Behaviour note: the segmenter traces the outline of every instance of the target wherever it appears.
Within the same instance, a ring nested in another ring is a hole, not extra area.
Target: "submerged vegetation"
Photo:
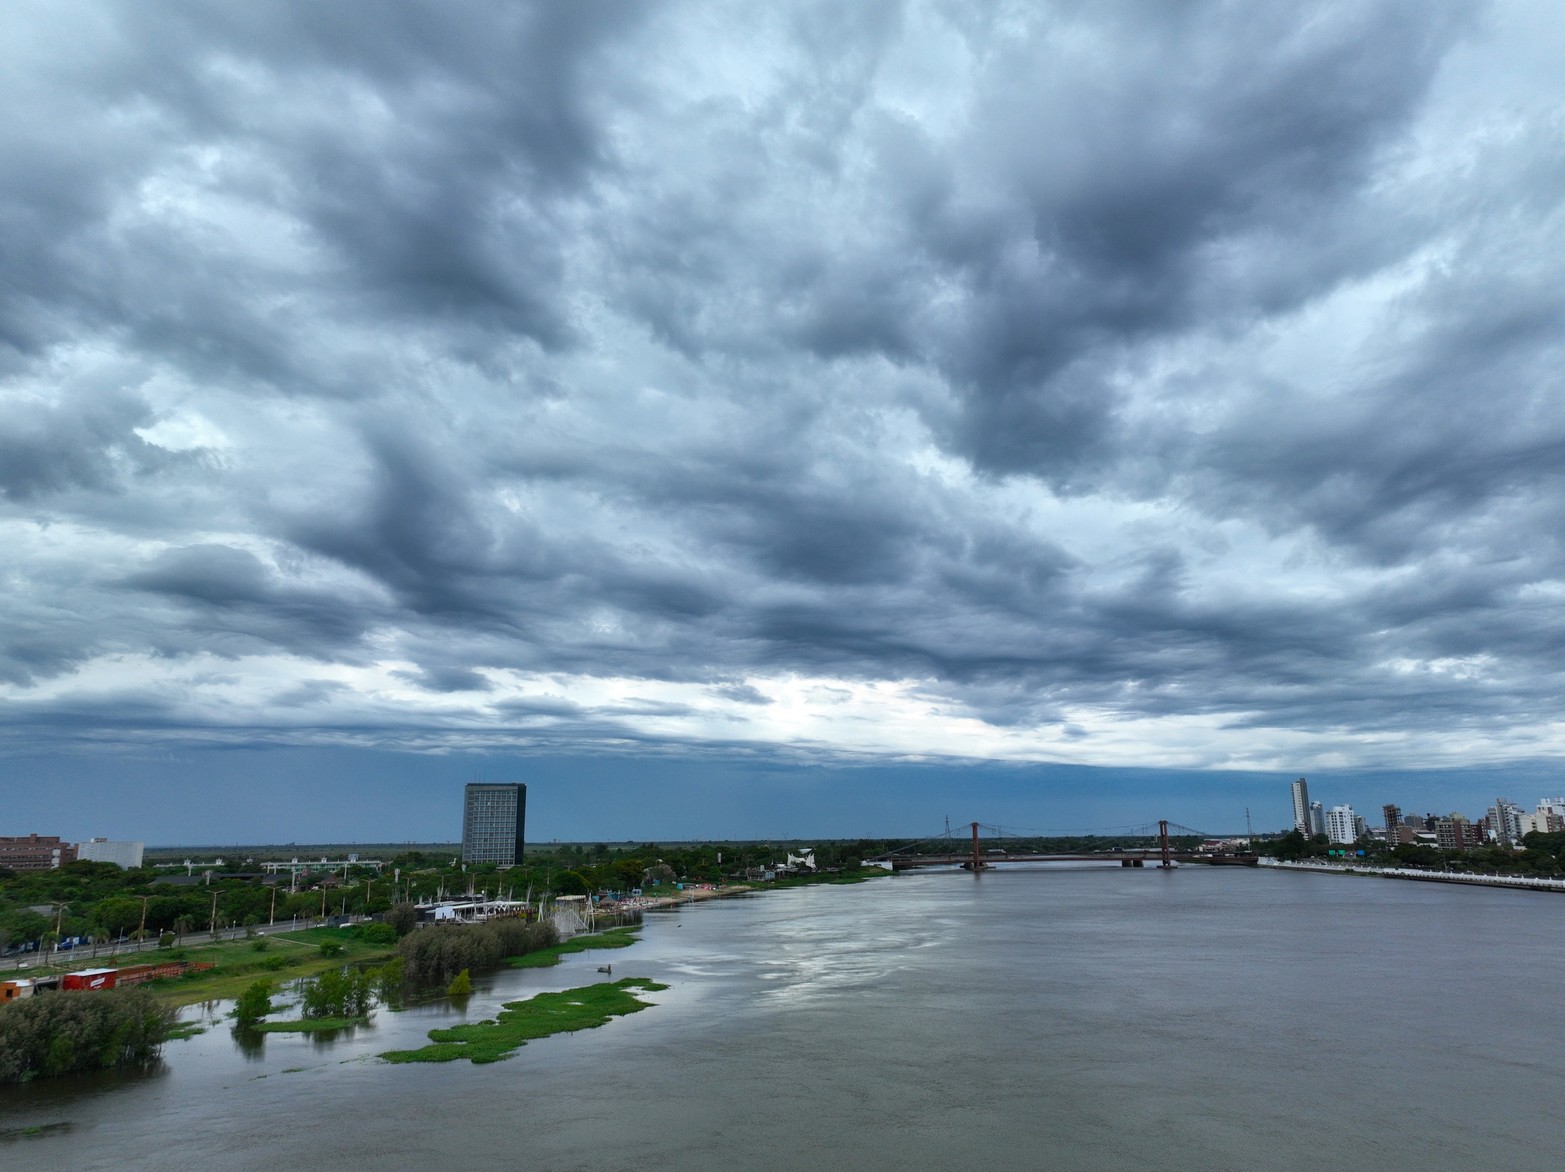
[[[173,1025],[174,1011],[142,988],[75,994],[52,994],[23,999],[0,1005],[0,1083],[26,1082],[36,1078],[146,1064],[156,1058]]]
[[[256,1023],[252,1028],[258,1033],[314,1033],[331,1032],[364,1024],[366,1018],[360,1017],[324,1017]]]
[[[527,1000],[505,1003],[497,1019],[429,1031],[432,1044],[415,1050],[393,1050],[380,1056],[393,1063],[422,1062],[441,1062],[466,1059],[478,1064],[502,1060],[528,1041],[559,1033],[599,1027],[613,1018],[646,1009],[652,1003],[638,998],[634,991],[655,992],[668,988],[665,984],[635,977],[553,993],[544,993]]]
[[[564,941],[544,947],[523,955],[508,958],[507,964],[519,968],[550,967],[559,964],[564,956],[599,949],[614,949],[627,947],[637,941],[640,924],[609,929],[601,932],[574,936]]]

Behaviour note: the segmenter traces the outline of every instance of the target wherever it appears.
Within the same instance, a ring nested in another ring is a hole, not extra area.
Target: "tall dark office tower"
[[[465,790],[462,848],[462,861],[467,862],[492,862],[504,866],[514,865],[522,861],[524,851],[525,825],[526,785],[521,783],[469,783]]]
[[[1307,838],[1314,834],[1310,816],[1310,804],[1306,779],[1301,777],[1291,784],[1291,793],[1295,827]]]

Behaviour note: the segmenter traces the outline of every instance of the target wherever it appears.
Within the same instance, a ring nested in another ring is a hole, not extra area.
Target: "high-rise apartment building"
[[[1291,788],[1294,823],[1294,828],[1307,837],[1312,835],[1309,812],[1310,804],[1306,779],[1300,778],[1291,784]]]
[[[491,862],[504,866],[514,865],[522,861],[524,851],[525,825],[526,785],[521,783],[469,783],[465,790],[462,845],[462,862]]]
[[[1523,831],[1521,820],[1523,815],[1521,808],[1508,800],[1501,798],[1488,811],[1489,832],[1492,839],[1502,844],[1513,844],[1520,841]]]
[[[1446,817],[1437,819],[1435,825],[1439,849],[1460,851],[1474,848],[1482,845],[1484,837],[1477,825],[1472,823],[1463,815],[1454,812]]]
[[[1338,805],[1326,813],[1326,833],[1331,842],[1341,844],[1351,844],[1358,839],[1358,819],[1351,805]]]
[[[1565,831],[1565,799],[1557,798],[1545,798],[1540,800],[1534,814],[1521,816],[1523,837],[1529,833],[1554,833]]]
[[[1309,807],[1309,829],[1308,833],[1311,837],[1327,833],[1326,815],[1321,802],[1313,800]]]

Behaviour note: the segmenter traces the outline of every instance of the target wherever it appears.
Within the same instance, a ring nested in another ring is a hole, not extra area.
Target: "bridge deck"
[[[987,852],[980,855],[984,866],[1012,863],[1093,862],[1100,863],[1143,863],[1161,861],[1161,852],[1156,849],[1073,853],[1023,854]],[[894,870],[906,870],[937,866],[970,865],[973,857],[970,852],[952,854],[894,857],[890,859]],[[1186,851],[1171,851],[1170,860],[1182,863],[1255,866],[1257,862],[1254,856],[1220,855]]]

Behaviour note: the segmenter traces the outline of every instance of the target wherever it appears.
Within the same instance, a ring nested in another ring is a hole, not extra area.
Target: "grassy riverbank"
[[[596,949],[615,949],[627,947],[637,941],[640,924],[609,929],[597,933],[577,935],[559,943],[521,956],[509,958],[506,962],[510,967],[523,968],[551,967],[560,963],[564,956]]]
[[[181,960],[214,966],[210,969],[146,983],[145,987],[164,1005],[178,1007],[216,1000],[236,998],[259,977],[281,982],[317,974],[347,964],[383,963],[395,955],[394,947],[363,941],[353,929],[315,928],[238,940],[187,944],[177,948],[125,956],[118,964],[106,959],[97,962],[105,968]]]
[[[392,1063],[441,1062],[466,1059],[478,1064],[502,1060],[528,1041],[559,1033],[599,1027],[613,1018],[640,1011],[653,1003],[639,999],[634,991],[655,992],[669,988],[665,984],[635,977],[553,993],[544,993],[527,1000],[505,1003],[497,1019],[428,1031],[432,1044],[415,1050],[393,1050],[380,1055]]]

